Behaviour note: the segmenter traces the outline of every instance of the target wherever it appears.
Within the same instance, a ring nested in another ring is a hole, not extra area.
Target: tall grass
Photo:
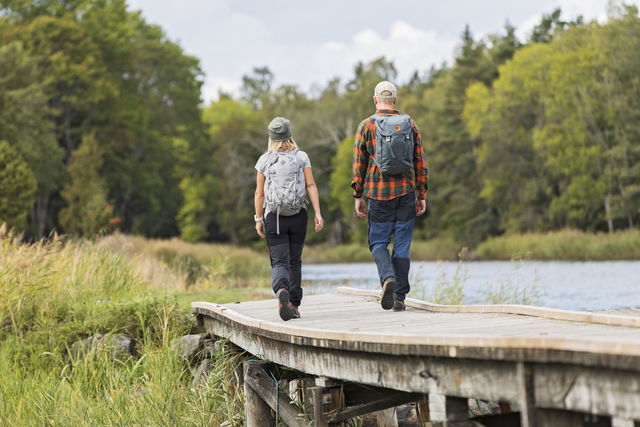
[[[527,259],[514,259],[512,261],[512,270],[504,276],[495,278],[493,281],[486,283],[479,302],[485,304],[515,304],[530,305],[539,304],[543,296],[543,292],[539,285],[539,279],[535,273],[532,277],[520,273]],[[426,283],[418,276],[413,285],[414,291],[410,292],[412,296],[438,304],[459,305],[467,303],[464,292],[466,283],[469,277],[466,262],[468,255],[468,248],[463,248],[458,255],[458,261],[453,272],[449,275],[443,263],[438,263],[439,273],[434,283]]]
[[[143,280],[137,258],[114,252],[104,244],[60,239],[27,245],[10,236],[1,235],[0,240],[0,425],[217,425],[227,420],[241,424],[241,400],[233,390],[232,372],[239,360],[222,353],[215,358],[213,369],[208,381],[195,389],[191,386],[193,367],[171,349],[170,341],[191,330],[193,324],[187,309],[178,304],[176,297]],[[135,339],[136,356],[117,356],[107,350],[98,348],[76,360],[69,350],[73,342],[96,333],[123,333]]]
[[[188,243],[176,238],[165,240],[154,240],[136,236],[114,234],[100,240],[96,245],[121,255],[126,259],[135,261],[136,271],[147,282],[167,290],[183,290],[187,288],[200,290],[251,287],[267,287],[270,279],[270,267],[267,251],[259,252],[249,248],[223,244],[199,243]]]
[[[628,230],[610,234],[604,233],[589,233],[573,230],[564,230],[555,232],[512,235],[503,236],[490,239],[480,244],[476,249],[475,254],[477,259],[510,259],[514,257],[526,256],[531,259],[548,260],[607,260],[640,259],[640,230]]]
[[[421,283],[420,278],[414,284],[414,288],[420,289],[419,293],[414,292],[413,295],[421,299],[429,301],[438,304],[457,305],[465,303],[463,293],[465,283],[468,279],[468,271],[465,262],[467,252],[467,248],[463,248],[458,254],[458,261],[455,269],[450,278],[442,264],[440,264],[440,271],[437,278],[433,284]]]
[[[511,260],[512,265],[512,269],[506,276],[498,277],[495,282],[490,284],[484,289],[483,296],[484,303],[489,304],[508,304],[531,305],[540,304],[544,293],[539,284],[540,278],[534,270],[533,275],[527,275],[522,273],[522,268],[528,260],[515,258]]]

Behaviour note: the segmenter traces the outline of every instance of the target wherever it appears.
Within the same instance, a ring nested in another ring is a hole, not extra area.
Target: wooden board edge
[[[229,322],[252,328],[256,334],[261,335],[262,330],[282,335],[284,341],[295,342],[297,337],[301,337],[314,340],[358,342],[373,344],[436,346],[448,348],[449,357],[456,357],[458,348],[478,348],[489,347],[511,349],[536,350],[552,350],[607,354],[621,356],[640,356],[640,344],[621,342],[606,342],[576,339],[544,338],[528,336],[518,337],[501,337],[477,335],[473,336],[452,334],[444,335],[411,335],[365,332],[353,332],[335,331],[317,328],[298,327],[290,323],[261,320],[244,315],[229,308],[217,304],[200,302],[192,304],[194,313],[206,315],[215,319],[224,319]]]
[[[535,306],[502,304],[498,305],[441,305],[413,298],[406,298],[405,304],[410,307],[434,312],[447,313],[481,313],[522,315],[549,319],[616,326],[640,328],[640,317],[627,316],[623,315],[605,314],[581,311],[566,310]],[[342,287],[337,287],[336,292],[341,294],[371,297],[376,297],[380,295],[380,291]]]

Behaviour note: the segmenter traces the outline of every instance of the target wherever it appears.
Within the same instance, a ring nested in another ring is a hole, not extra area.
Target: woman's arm
[[[315,213],[315,229],[318,233],[323,228],[324,222],[322,218],[320,207],[319,197],[317,187],[314,180],[312,170],[310,167],[308,167],[303,169],[307,193],[308,195]]]
[[[263,173],[257,171],[256,182],[256,188],[254,198],[255,216],[260,219],[263,215],[264,209],[264,189],[265,177]],[[261,238],[265,237],[264,219],[263,221],[255,223],[256,231]]]

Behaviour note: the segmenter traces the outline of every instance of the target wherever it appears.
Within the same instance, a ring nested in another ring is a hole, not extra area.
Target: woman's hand
[[[315,231],[318,232],[322,230],[324,226],[324,221],[321,215],[320,214],[316,214],[315,217]]]
[[[263,221],[259,221],[261,222],[256,222],[255,227],[257,233],[261,238],[265,238],[265,225]]]

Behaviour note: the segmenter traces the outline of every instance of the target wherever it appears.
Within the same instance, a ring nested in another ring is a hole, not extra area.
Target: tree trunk
[[[613,233],[614,229],[613,227],[613,223],[611,215],[611,208],[610,204],[611,194],[610,196],[609,194],[605,196],[604,203],[605,212],[608,228],[609,233]]]
[[[30,215],[31,229],[34,234],[32,237],[35,241],[45,236],[47,221],[47,217],[50,197],[52,193],[47,193],[45,194],[41,194],[37,196],[36,201],[31,211]]]

